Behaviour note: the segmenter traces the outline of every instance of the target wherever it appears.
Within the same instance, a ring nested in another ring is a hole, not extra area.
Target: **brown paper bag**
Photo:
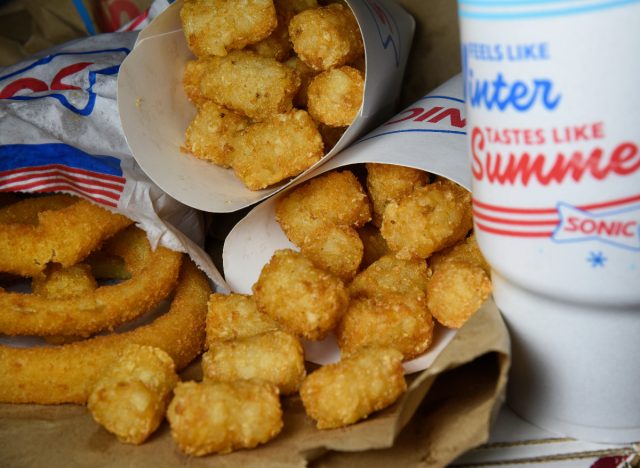
[[[467,450],[487,440],[491,422],[503,400],[508,364],[509,341],[505,326],[493,302],[489,300],[475,316],[467,323],[429,369],[409,377],[409,390],[397,403],[362,422],[345,428],[320,431],[306,414],[297,395],[283,399],[284,428],[280,435],[266,445],[250,450],[242,450],[226,455],[214,455],[197,458],[189,457],[181,453],[171,438],[167,422],[142,446],[133,446],[120,443],[116,438],[94,422],[85,407],[79,406],[0,405],[0,467],[118,467],[122,466],[151,467],[193,466],[296,467],[315,463],[319,466],[391,466],[443,466]]]

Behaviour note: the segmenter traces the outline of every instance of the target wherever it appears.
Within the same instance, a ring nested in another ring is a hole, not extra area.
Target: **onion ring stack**
[[[50,404],[86,402],[98,378],[128,344],[152,346],[162,349],[174,360],[177,369],[182,369],[201,353],[204,347],[207,303],[211,290],[207,277],[183,254],[161,247],[152,249],[144,232],[131,224],[132,220],[66,194],[24,199],[0,209],[0,274],[7,273],[31,280],[31,293],[10,291],[0,288],[0,335],[40,335],[52,343],[65,343],[59,346],[44,345],[29,348],[0,345],[0,402]],[[168,310],[149,323],[122,333],[113,332],[89,338],[93,334],[113,330],[157,308],[164,301],[171,301]],[[95,278],[111,280],[103,285]]]

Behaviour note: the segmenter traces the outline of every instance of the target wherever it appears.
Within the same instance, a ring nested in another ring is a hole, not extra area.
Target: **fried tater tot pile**
[[[196,116],[187,129],[182,149],[196,157],[234,171],[236,177],[250,190],[265,189],[297,176],[321,160],[333,147],[360,111],[364,89],[364,51],[360,29],[350,9],[342,4],[319,6],[315,0],[244,0],[239,4],[226,0],[186,0],[181,10],[181,20],[187,44],[196,57],[185,65],[182,86],[188,99],[197,109]]]
[[[352,424],[393,403],[407,390],[402,365],[402,356],[395,348],[362,348],[358,353],[346,358],[342,358],[340,362],[324,366],[310,374],[304,381],[300,390],[300,395],[307,414],[315,420],[319,429],[337,428]]]
[[[121,442],[133,444],[141,444],[157,429],[164,417],[172,391],[178,381],[174,363],[171,357],[160,348],[131,344],[124,349],[116,361],[98,381],[88,399],[87,406],[93,417],[97,422],[116,435]]]

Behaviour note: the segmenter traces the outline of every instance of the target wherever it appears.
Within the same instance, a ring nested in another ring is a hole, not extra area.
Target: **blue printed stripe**
[[[610,0],[597,3],[585,4],[585,2],[579,2],[574,5],[568,5],[560,8],[556,5],[550,5],[547,9],[541,8],[523,11],[516,8],[521,7],[533,7],[537,6],[541,3],[554,3],[551,1],[537,2],[533,1],[528,3],[522,2],[496,2],[477,0],[460,1],[459,16],[463,18],[485,20],[506,20],[540,18],[572,15],[592,12],[614,8],[632,4],[640,3],[640,0]],[[510,11],[491,11],[491,8],[502,7]],[[483,6],[486,10],[481,10]]]
[[[422,96],[421,100],[428,99],[440,99],[449,100],[457,102],[464,104],[466,102],[462,99],[456,98],[448,96],[440,95],[427,95],[423,97]]]
[[[120,158],[109,156],[92,155],[70,145],[59,143],[49,143],[47,144],[13,144],[0,146],[0,172],[30,167],[42,166],[52,164],[59,164],[78,169],[109,175],[123,177]]]
[[[95,35],[96,33],[91,17],[82,0],[73,0],[73,3],[80,16],[81,19],[86,27],[87,31],[90,35]]]
[[[356,144],[369,140],[383,136],[392,134],[403,133],[440,133],[449,134],[466,135],[465,131],[446,130],[430,129],[407,129],[405,130],[397,130],[386,132],[381,133],[366,137],[356,142]]]

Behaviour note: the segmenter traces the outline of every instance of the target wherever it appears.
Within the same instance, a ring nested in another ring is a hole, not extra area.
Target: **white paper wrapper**
[[[231,169],[224,169],[181,152],[185,131],[196,112],[183,91],[182,76],[185,63],[194,57],[187,47],[178,16],[183,1],[178,0],[143,31],[135,48],[123,63],[118,80],[118,100],[120,116],[127,141],[138,163],[154,182],[174,198],[192,207],[209,212],[232,212],[260,201],[293,183],[304,175],[265,190],[251,191],[237,178]],[[360,25],[365,47],[366,73],[363,105],[358,116],[333,149],[320,161],[304,173],[308,173],[334,156],[366,131],[372,128],[393,112],[398,97],[416,22],[399,6],[391,0],[347,0]]]
[[[137,33],[106,34],[74,41],[46,51],[36,57],[0,70],[0,191],[33,193],[62,192],[81,196],[130,217],[147,233],[152,246],[162,245],[188,254],[209,277],[217,289],[226,290],[227,286],[210,258],[203,250],[204,230],[201,213],[177,201],[165,193],[146,176],[132,157],[126,144],[118,116],[116,101],[116,79],[120,65],[133,46]]]
[[[456,76],[403,111],[378,128],[371,132],[327,163],[299,180],[297,184],[331,170],[353,164],[371,162],[393,164],[417,168],[443,176],[469,188],[471,176],[465,148],[465,119],[462,80],[460,76]],[[223,259],[226,280],[233,291],[251,295],[251,287],[258,279],[263,266],[268,262],[275,251],[284,248],[297,249],[286,237],[275,218],[275,202],[287,192],[283,192],[260,204],[238,223],[229,234],[224,244]],[[428,368],[437,356],[455,335],[455,331],[437,325],[433,344],[425,354],[405,364],[405,372],[416,372]],[[334,336],[330,336],[325,341],[304,343],[306,360],[320,364],[335,362],[340,358]]]

